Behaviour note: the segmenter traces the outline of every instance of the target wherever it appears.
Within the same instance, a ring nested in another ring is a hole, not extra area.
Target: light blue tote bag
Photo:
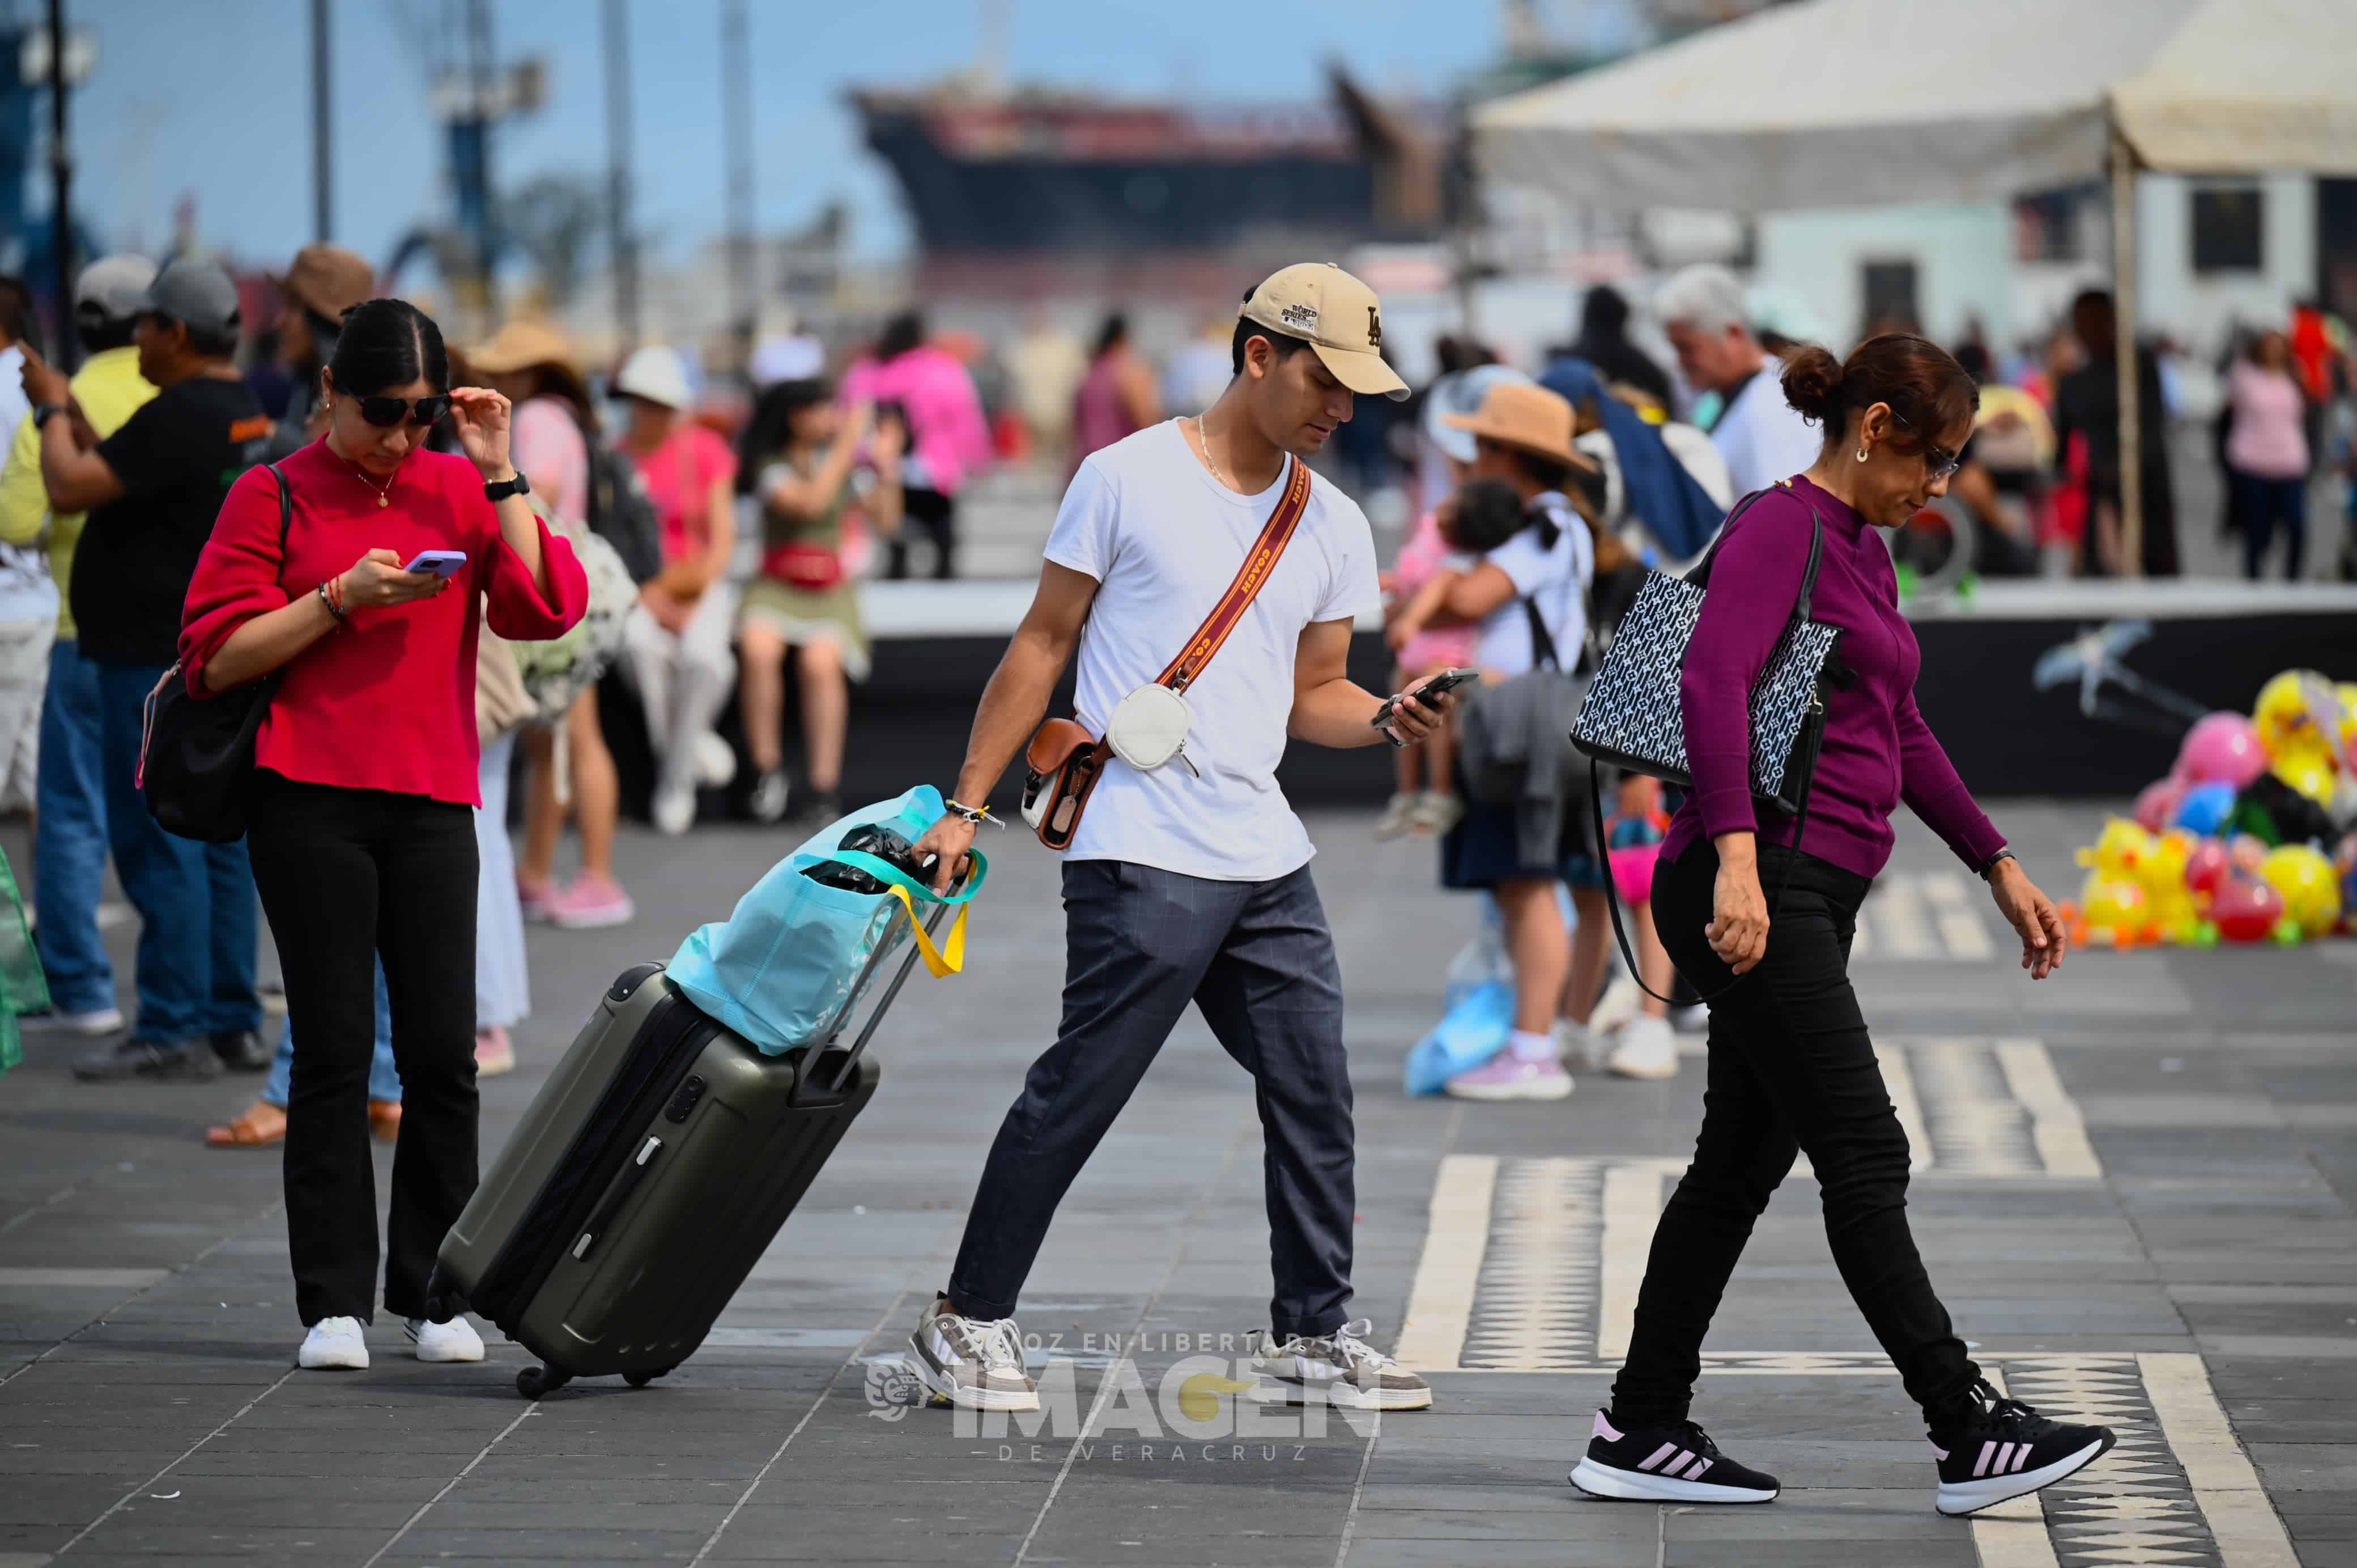
[[[913,843],[944,813],[942,799],[932,786],[920,786],[899,798],[856,811],[813,835],[763,876],[739,901],[728,921],[705,925],[686,940],[667,967],[671,981],[694,1005],[767,1054],[779,1055],[824,1041],[841,1026],[864,980],[882,967],[877,961],[913,933],[931,973],[943,977],[963,968],[965,908],[983,886],[987,866],[977,851],[965,886],[945,898],[877,856],[838,848],[844,836],[863,824],[886,825]],[[802,872],[828,861],[855,866],[888,884],[884,895],[866,895],[813,881]],[[948,938],[936,949],[917,914],[920,904],[961,906]]]

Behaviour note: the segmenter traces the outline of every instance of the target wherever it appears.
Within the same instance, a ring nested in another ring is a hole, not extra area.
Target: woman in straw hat
[[[616,925],[632,918],[635,906],[614,875],[613,857],[619,799],[617,770],[600,727],[595,687],[575,697],[563,724],[573,817],[581,835],[581,870],[562,890],[554,883],[554,862],[568,809],[558,789],[555,731],[537,725],[526,729],[524,745],[533,775],[527,798],[524,850],[514,880],[524,915],[576,929]],[[594,400],[565,338],[544,323],[512,321],[472,356],[476,371],[514,404],[514,460],[549,503],[553,524],[578,542],[589,530],[593,497],[592,450],[600,438]]]
[[[1488,682],[1512,680],[1550,663],[1566,672],[1577,666],[1587,638],[1587,595],[1597,567],[1590,527],[1566,494],[1574,472],[1595,467],[1575,446],[1575,413],[1568,401],[1534,384],[1501,381],[1489,387],[1476,413],[1448,416],[1445,425],[1472,435],[1475,447],[1471,472],[1482,493],[1469,488],[1453,529],[1461,567],[1434,581],[1405,616],[1412,633],[1428,625],[1469,625],[1476,632],[1475,660]],[[1591,1003],[1602,980],[1605,873],[1588,849],[1587,811],[1573,799],[1558,798],[1552,812],[1533,813],[1527,802],[1505,805],[1469,800],[1464,817],[1442,840],[1442,883],[1452,889],[1490,891],[1500,907],[1518,978],[1515,1018],[1508,1047],[1491,1061],[1448,1081],[1451,1096],[1479,1100],[1560,1100],[1572,1092],[1555,1025],[1566,994]],[[1577,953],[1558,903],[1558,887],[1568,883],[1578,915]],[[1484,530],[1490,496],[1504,499],[1502,522]]]

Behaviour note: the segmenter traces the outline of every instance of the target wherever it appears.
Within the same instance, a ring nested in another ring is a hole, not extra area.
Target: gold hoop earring
[[[1867,447],[1861,446],[1856,454],[1856,461],[1862,464],[1868,460],[1869,453]]]

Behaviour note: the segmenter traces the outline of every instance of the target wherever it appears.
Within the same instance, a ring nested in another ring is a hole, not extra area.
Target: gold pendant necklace
[[[346,459],[362,484],[375,493],[377,507],[382,510],[389,507],[388,493],[391,486],[399,477],[398,468],[381,487],[371,482],[365,470],[356,464],[351,464]]]

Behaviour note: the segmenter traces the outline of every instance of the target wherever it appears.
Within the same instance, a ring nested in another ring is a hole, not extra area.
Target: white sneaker
[[[705,786],[716,789],[726,789],[736,779],[737,766],[735,751],[716,733],[706,731],[697,735],[693,743],[693,753],[700,780]]]
[[[98,1037],[121,1032],[124,1026],[124,1016],[118,1008],[109,1006],[84,1012],[54,1012],[26,1016],[20,1022],[26,1031],[56,1031],[84,1037]]]
[[[1390,841],[1402,836],[1408,832],[1420,802],[1420,797],[1414,793],[1402,792],[1392,796],[1373,829],[1374,837],[1379,841]]]
[[[367,1369],[371,1360],[361,1325],[356,1317],[340,1316],[326,1317],[312,1325],[298,1352],[298,1367],[304,1369]]]
[[[1252,1374],[1279,1386],[1259,1385],[1253,1396],[1263,1401],[1291,1400],[1295,1391],[1319,1390],[1339,1407],[1383,1411],[1429,1409],[1434,1400],[1429,1382],[1365,1341],[1373,1326],[1367,1318],[1349,1322],[1329,1336],[1294,1337],[1280,1344],[1272,1331],[1261,1334],[1252,1361]]]
[[[1640,1014],[1642,993],[1636,982],[1625,973],[1616,974],[1589,1016],[1588,1028],[1594,1035],[1613,1035],[1626,1026]]]
[[[1567,1063],[1575,1064],[1584,1070],[1594,1071],[1602,1068],[1610,1045],[1592,1026],[1583,1026],[1568,1018],[1558,1018],[1555,1027],[1555,1036],[1558,1057]]]
[[[1014,1319],[974,1320],[948,1311],[946,1298],[938,1297],[924,1311],[911,1337],[909,1368],[930,1392],[963,1409],[1030,1412],[1040,1408],[1037,1387],[1026,1369],[1020,1334]]]
[[[694,824],[696,813],[696,801],[693,792],[685,790],[663,790],[658,792],[652,801],[651,816],[658,832],[667,836],[679,836],[687,832]]]
[[[785,818],[791,803],[791,789],[787,777],[782,770],[772,770],[760,776],[750,797],[749,811],[755,821],[765,825],[774,825]]]
[[[479,1336],[462,1314],[441,1325],[424,1318],[405,1319],[404,1332],[414,1347],[414,1354],[420,1362],[479,1362],[484,1359],[485,1350]]]
[[[1619,1044],[1609,1057],[1607,1066],[1614,1075],[1641,1079],[1665,1079],[1675,1076],[1679,1068],[1676,1036],[1667,1019],[1641,1012],[1621,1032]]]

